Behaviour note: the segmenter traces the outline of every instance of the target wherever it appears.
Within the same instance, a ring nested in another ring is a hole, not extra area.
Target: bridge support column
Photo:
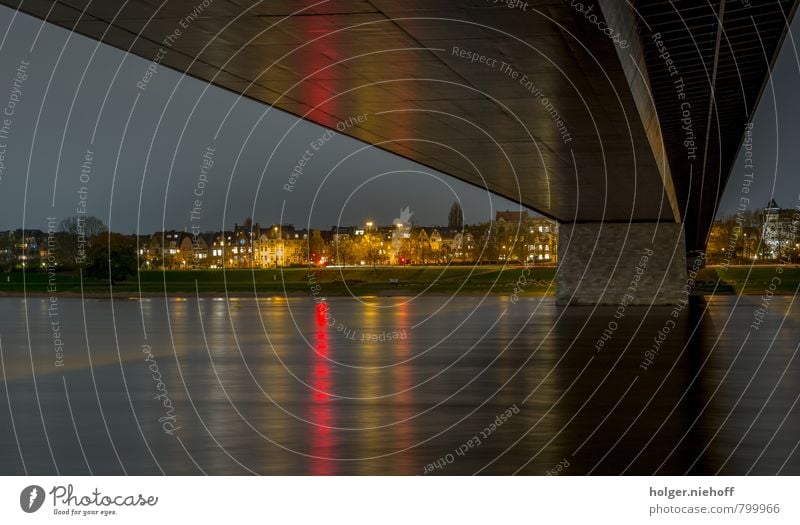
[[[561,224],[559,228],[557,287],[556,304],[563,305],[651,305],[665,305],[676,304],[685,297],[684,292],[687,277],[685,241],[680,223],[581,223]]]

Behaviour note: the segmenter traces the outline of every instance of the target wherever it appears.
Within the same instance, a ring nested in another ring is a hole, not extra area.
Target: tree
[[[343,264],[345,265],[352,264],[357,255],[358,247],[354,241],[348,238],[342,238],[335,241],[333,257],[336,264]]]
[[[446,243],[442,243],[439,248],[435,251],[434,256],[438,264],[449,264],[453,262],[453,254],[450,246]]]
[[[474,240],[471,244],[472,248],[464,247],[464,251],[469,259],[479,264],[497,261],[499,254],[498,245],[496,237],[493,233],[492,223],[482,223],[468,227],[471,234]]]
[[[59,224],[59,231],[75,235],[79,235],[82,231],[87,240],[107,230],[102,220],[94,216],[80,216],[76,215],[63,219]]]
[[[57,254],[57,260],[60,267],[65,268],[72,268],[78,265],[78,261],[82,255],[79,251],[79,244],[82,248],[89,245],[92,238],[107,230],[101,219],[93,216],[82,216],[76,215],[62,219],[59,224],[59,231],[56,236]]]
[[[414,260],[414,251],[412,243],[412,240],[408,238],[403,238],[400,242],[397,254],[398,262],[402,261],[401,264],[405,264],[409,263]]]
[[[372,233],[368,233],[363,236],[362,240],[363,258],[367,264],[374,266],[381,262],[380,237],[376,234]]]
[[[13,252],[14,242],[13,233],[9,231],[0,235],[0,264],[2,267],[3,271],[10,272],[13,268],[13,262],[14,256]]]
[[[463,228],[463,212],[460,205],[457,201],[452,204],[448,214],[448,228],[452,231],[461,231]]]
[[[110,232],[107,237],[95,239],[88,251],[87,257],[88,263],[86,270],[86,275],[100,279],[108,279],[112,284],[121,281],[136,274],[137,268],[137,259],[134,240],[130,237]]]

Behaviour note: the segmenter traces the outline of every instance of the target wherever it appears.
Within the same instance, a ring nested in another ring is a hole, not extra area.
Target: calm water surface
[[[407,474],[654,474],[800,474],[800,408],[800,368],[795,355],[800,337],[800,307],[790,298],[775,298],[760,329],[750,329],[758,297],[697,299],[689,310],[673,314],[672,308],[628,308],[622,320],[614,317],[615,308],[556,307],[551,299],[527,299],[513,305],[506,297],[424,297],[418,298],[335,298],[320,307],[310,298],[86,300],[60,298],[53,308],[47,298],[0,298],[0,342],[2,351],[0,397],[0,474]]]

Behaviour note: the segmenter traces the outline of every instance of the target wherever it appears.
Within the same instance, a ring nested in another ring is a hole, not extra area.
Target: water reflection
[[[548,474],[767,474],[800,472],[797,448],[800,424],[796,408],[800,383],[796,354],[800,337],[799,308],[788,298],[775,298],[769,315],[758,331],[748,329],[758,299],[728,297],[697,300],[676,318],[669,308],[631,308],[600,346],[615,308],[558,308],[548,299],[531,299],[513,305],[503,297],[460,297],[443,308],[447,297],[427,296],[408,302],[386,299],[331,299],[320,305],[307,298],[167,301],[158,298],[135,301],[61,300],[65,366],[54,367],[52,332],[41,299],[0,299],[0,335],[4,380],[0,393],[0,465],[3,474],[108,474],[247,474]],[[164,416],[152,375],[141,351],[144,343],[150,347],[177,414],[177,435],[164,434],[159,418]]]
[[[315,325],[314,352],[311,365],[309,412],[309,420],[312,425],[309,470],[312,475],[331,475],[336,473],[334,462],[327,458],[335,458],[335,446],[334,436],[331,427],[335,424],[331,402],[331,393],[333,386],[331,365],[329,360],[328,329],[328,323],[325,316],[328,308],[326,303],[321,303],[316,306]]]

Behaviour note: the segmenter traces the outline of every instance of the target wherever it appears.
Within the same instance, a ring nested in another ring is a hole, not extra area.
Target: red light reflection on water
[[[326,303],[322,302],[316,305],[314,344],[312,352],[310,367],[310,388],[311,400],[309,414],[311,437],[310,454],[319,458],[332,457],[335,444],[335,437],[330,427],[334,422],[333,410],[330,391],[332,386],[331,373],[331,363],[328,358],[330,350],[329,346],[328,321],[326,317],[329,308]],[[323,459],[311,458],[311,475],[334,475],[335,462]]]

